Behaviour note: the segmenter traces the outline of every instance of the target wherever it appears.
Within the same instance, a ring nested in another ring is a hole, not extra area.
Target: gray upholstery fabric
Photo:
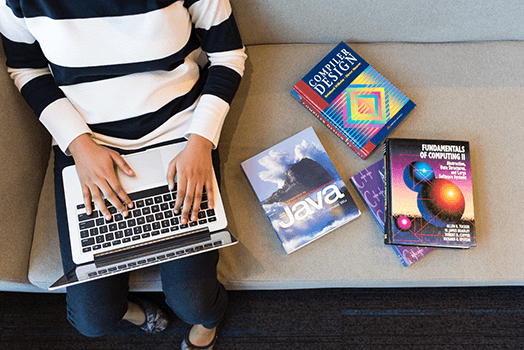
[[[524,40],[524,2],[517,0],[494,1],[490,0],[461,0],[457,1],[437,0],[426,1],[414,0],[381,1],[343,0],[307,0],[293,1],[271,0],[231,0],[244,42],[248,45],[275,43],[333,43],[341,41],[352,42],[451,42],[495,40]]]
[[[364,162],[304,108],[290,96],[289,90],[309,69],[332,48],[333,44],[265,45],[248,47],[249,58],[245,76],[224,127],[220,143],[223,176],[222,191],[231,229],[241,241],[238,245],[222,250],[218,277],[230,289],[404,286],[462,286],[508,284],[524,284],[522,269],[524,262],[521,252],[524,242],[518,222],[524,218],[521,209],[524,187],[524,158],[519,155],[523,128],[519,122],[524,108],[524,75],[520,73],[524,63],[524,42],[482,42],[478,43],[401,44],[349,44],[352,48],[372,64],[417,103],[417,107],[392,134],[397,137],[464,139],[471,142],[478,239],[478,246],[468,251],[437,250],[408,268],[403,267],[390,247],[384,246],[380,230],[349,182],[350,177],[377,161],[382,155],[379,149]],[[313,126],[342,176],[363,213],[361,217],[294,253],[286,255],[240,167],[242,161],[308,127]],[[39,217],[35,241],[31,263],[30,280],[35,284],[44,288],[62,273],[58,257],[58,245],[51,225],[43,223],[52,221],[54,213],[49,212],[49,218]],[[154,268],[135,273],[132,278],[132,288],[142,290],[160,290],[158,276]],[[49,195],[43,195],[40,207],[49,207]],[[500,174],[518,174],[509,178]]]
[[[494,1],[490,0],[432,1],[402,0],[395,1],[230,0],[249,56],[244,78],[223,129],[220,145],[222,159],[223,195],[231,229],[241,241],[238,245],[223,250],[218,275],[228,288],[240,289],[289,288],[307,288],[337,286],[412,286],[524,284],[522,249],[524,245],[521,224],[523,220],[524,162],[520,149],[523,139],[522,119],[524,107],[524,3],[520,0]],[[348,42],[362,56],[419,105],[391,136],[407,137],[463,139],[471,141],[477,223],[478,247],[467,251],[437,250],[407,269],[402,266],[391,249],[383,245],[381,233],[367,210],[349,184],[349,178],[381,158],[377,151],[364,162],[290,96],[291,87],[340,41]],[[62,274],[54,214],[52,171],[50,167],[41,190],[48,163],[50,138],[16,90],[5,69],[0,69],[0,226],[0,290],[43,291]],[[239,166],[242,161],[308,127],[313,126],[363,212],[361,217],[291,255],[286,255]],[[156,268],[135,272],[130,280],[134,290],[161,290]],[[6,61],[1,51],[0,62]]]

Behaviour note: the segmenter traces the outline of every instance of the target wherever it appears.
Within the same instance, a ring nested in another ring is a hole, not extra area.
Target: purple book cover
[[[384,186],[384,161],[380,160],[361,172],[351,177],[351,181],[355,187],[381,229],[384,230],[384,211],[385,207]],[[391,245],[404,266],[409,266],[426,255],[435,248],[412,246]]]
[[[469,142],[463,141],[401,139],[386,139],[384,148],[385,154],[385,181],[386,185],[385,242],[389,244],[412,245],[453,248],[468,248],[476,245],[476,238]]]

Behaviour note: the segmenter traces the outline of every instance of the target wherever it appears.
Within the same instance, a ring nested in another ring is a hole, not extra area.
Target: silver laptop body
[[[107,206],[112,212],[112,219],[108,222],[96,208],[90,216],[86,215],[80,182],[74,165],[63,169],[63,180],[73,262],[78,265],[63,276],[48,289],[52,290],[65,287],[182,258],[235,244],[237,240],[226,227],[227,221],[216,178],[214,188],[214,209],[208,208],[206,195],[203,196],[199,219],[186,225],[181,225],[180,216],[173,213],[176,190],[169,192],[166,177],[169,162],[184,148],[187,142],[179,142],[124,156],[125,160],[135,172],[135,176],[130,177],[117,170],[117,176],[122,186],[134,204],[129,216],[125,218],[113,208]]]

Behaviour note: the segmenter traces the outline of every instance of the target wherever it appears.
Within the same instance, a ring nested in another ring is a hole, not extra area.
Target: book
[[[411,100],[346,44],[341,42],[292,88],[291,95],[295,98],[362,158],[365,159],[406,116],[416,106]]]
[[[351,181],[362,199],[370,211],[372,216],[379,226],[383,233],[384,230],[385,191],[384,189],[384,160],[382,159],[364,170],[351,177]],[[413,246],[391,245],[391,246],[403,265],[407,267],[411,265],[436,248]]]
[[[343,181],[313,129],[310,127],[301,132],[241,163],[243,169],[262,207],[287,254],[291,253],[360,216],[360,212]]]
[[[387,138],[384,143],[386,208],[385,213],[385,244],[392,244],[455,248],[468,248],[476,245],[475,219],[469,142],[462,141],[405,139]]]

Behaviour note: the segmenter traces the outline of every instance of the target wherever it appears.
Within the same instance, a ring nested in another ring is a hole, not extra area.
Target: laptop
[[[80,182],[74,164],[63,169],[63,180],[73,263],[77,265],[66,273],[48,289],[53,290],[122,273],[131,271],[233,245],[239,242],[227,228],[227,221],[216,177],[214,181],[214,208],[209,208],[206,193],[204,193],[197,221],[182,225],[179,215],[174,215],[174,206],[177,190],[169,191],[166,176],[169,163],[186,145],[186,140],[123,156],[135,173],[133,177],[128,176],[118,169],[117,176],[122,186],[134,204],[128,217],[124,217],[107,201],[108,208],[113,216],[108,222],[96,207],[91,215],[87,215],[84,204]]]

